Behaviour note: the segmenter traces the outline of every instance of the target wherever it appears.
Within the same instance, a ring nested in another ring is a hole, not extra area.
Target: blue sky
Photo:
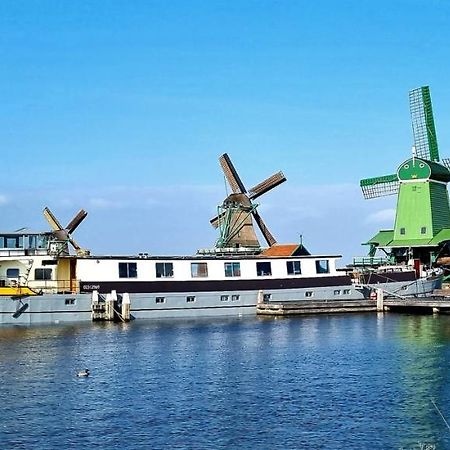
[[[450,155],[450,3],[442,1],[219,1],[11,1],[0,1],[0,140],[3,170],[0,182],[1,229],[8,230],[23,227],[46,229],[41,210],[46,204],[65,222],[82,206],[90,215],[75,234],[80,243],[98,253],[133,253],[144,250],[154,254],[187,253],[212,245],[216,236],[208,221],[225,195],[223,179],[217,159],[224,151],[229,153],[248,188],[280,169],[284,171],[289,181],[261,199],[260,211],[278,241],[296,242],[300,233],[313,253],[342,253],[345,261],[365,251],[359,245],[381,228],[392,227],[395,198],[365,201],[359,191],[359,178],[393,173],[402,160],[408,158],[412,142],[407,91],[427,83],[431,88],[441,155]]]

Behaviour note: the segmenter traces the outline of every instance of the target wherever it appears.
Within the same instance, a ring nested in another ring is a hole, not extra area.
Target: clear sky
[[[408,105],[408,90],[430,84],[441,156],[450,155],[450,2],[435,0],[353,1],[143,1],[135,0],[81,1],[1,0],[0,5],[0,137],[2,169],[0,183],[1,230],[22,228],[47,229],[41,211],[47,204],[64,223],[83,206],[90,214],[75,234],[79,243],[99,253],[123,253],[182,254],[213,245],[216,235],[208,222],[226,193],[217,157],[228,152],[248,188],[281,169],[289,181],[261,198],[260,213],[280,242],[296,242],[303,233],[305,243],[313,253],[341,253],[346,261],[366,250],[359,245],[381,228],[392,227],[395,198],[365,201],[359,191],[359,179],[394,173],[398,165],[409,156],[412,139]]]

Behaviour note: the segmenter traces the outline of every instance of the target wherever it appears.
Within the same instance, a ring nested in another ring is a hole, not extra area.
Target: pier
[[[384,297],[383,292],[378,290],[376,298],[361,300],[339,301],[324,300],[316,301],[294,301],[274,303],[268,302],[259,302],[257,305],[257,315],[284,316],[315,314],[326,314],[341,313],[364,312],[398,312],[422,314],[450,314],[450,296],[443,295],[439,292],[440,295],[432,295],[424,297]]]
[[[363,312],[368,312],[377,311],[377,302],[372,300],[342,301],[331,301],[324,300],[320,301],[314,301],[284,302],[276,303],[262,302],[257,305],[257,315],[285,316],[324,313],[340,313]]]

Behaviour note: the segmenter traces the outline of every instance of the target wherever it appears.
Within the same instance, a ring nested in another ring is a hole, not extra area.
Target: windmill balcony
[[[390,260],[388,258],[384,257],[374,257],[366,256],[364,257],[355,257],[354,256],[352,265],[356,267],[371,267],[376,266],[387,265],[391,264]]]

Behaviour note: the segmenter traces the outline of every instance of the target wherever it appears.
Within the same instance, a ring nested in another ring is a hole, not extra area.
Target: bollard
[[[122,308],[121,313],[123,321],[129,321],[131,316],[130,312],[131,302],[130,297],[128,293],[124,293],[122,296]]]
[[[111,294],[107,293],[109,294],[106,294],[105,305],[105,320],[109,321],[113,321],[114,319],[114,300]]]
[[[384,294],[382,289],[376,289],[377,309],[378,312],[383,312],[384,310]]]
[[[259,290],[257,296],[257,303],[259,304],[263,303],[264,295],[263,290]]]

